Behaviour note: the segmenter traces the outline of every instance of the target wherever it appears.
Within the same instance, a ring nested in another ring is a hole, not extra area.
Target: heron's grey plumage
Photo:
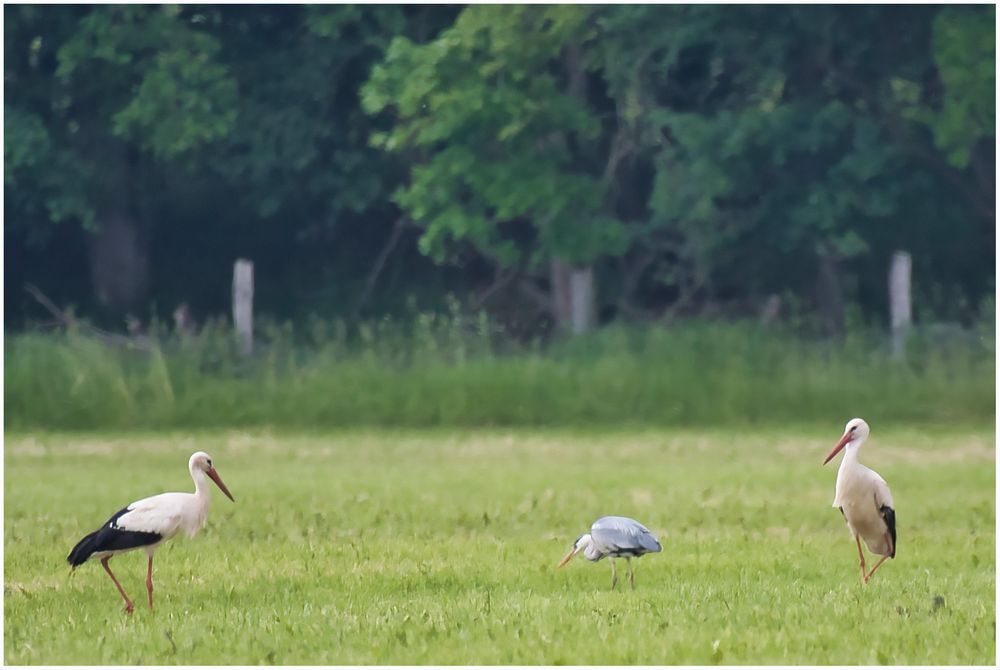
[[[649,553],[661,552],[662,547],[655,536],[643,525],[634,519],[618,516],[607,516],[599,519],[593,523],[590,534],[593,541],[585,552],[585,558],[595,562],[607,557],[637,557]]]
[[[572,547],[557,567],[561,567],[571,560],[575,555],[581,552],[588,561],[596,562],[606,557],[610,558],[612,570],[612,590],[617,582],[617,574],[615,564],[615,558],[625,558],[629,566],[629,581],[634,589],[634,572],[630,558],[639,557],[647,553],[661,552],[662,548],[658,540],[647,528],[637,521],[628,517],[608,516],[599,519],[592,524],[591,532],[583,535],[574,542]]]

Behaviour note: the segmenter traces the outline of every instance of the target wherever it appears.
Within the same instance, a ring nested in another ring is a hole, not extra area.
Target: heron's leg
[[[626,557],[627,562],[629,571],[629,579],[631,587],[634,591],[634,566],[632,566],[630,557]]]
[[[150,610],[153,610],[153,583],[152,579],[153,557],[152,552],[148,556],[148,568],[146,584],[148,595],[148,601]]]
[[[616,586],[617,582],[616,562],[614,558],[610,558],[611,565],[612,569],[612,590],[614,590]]]
[[[859,555],[860,563],[861,576],[863,581],[867,583],[868,579],[866,575],[866,569],[865,571],[866,564],[860,541],[859,535],[855,535],[855,538]]]
[[[126,603],[125,610],[129,615],[134,611],[134,606],[121,585],[109,567],[108,562],[110,560],[110,556],[106,556],[100,561],[105,570],[113,581]]]

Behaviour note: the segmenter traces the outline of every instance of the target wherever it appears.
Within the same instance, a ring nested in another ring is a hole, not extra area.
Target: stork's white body
[[[122,595],[128,613],[133,612],[133,605],[107,563],[116,554],[143,549],[148,556],[147,589],[150,609],[153,605],[152,559],[157,547],[182,531],[193,537],[205,524],[210,503],[209,479],[213,479],[226,496],[232,500],[232,496],[214,468],[210,457],[203,452],[196,452],[189,460],[189,470],[195,485],[195,493],[164,493],[139,500],[118,511],[100,529],[82,538],[71,551],[67,559],[73,569],[92,558],[98,558]]]
[[[123,529],[141,532],[152,532],[160,534],[165,542],[181,532],[186,533],[188,537],[194,537],[205,524],[211,500],[206,476],[203,471],[197,470],[192,473],[196,486],[196,493],[169,492],[145,498],[128,505],[128,512],[118,519],[118,526]]]
[[[858,461],[858,452],[870,433],[869,425],[859,417],[847,422],[844,434],[826,458],[824,464],[829,462],[841,449],[845,451],[838,473],[833,507],[840,509],[857,544],[862,581],[866,583],[887,558],[895,558],[897,537],[895,518],[895,507],[888,485],[880,475]],[[882,557],[870,572],[866,572],[866,564],[860,541],[862,538],[871,552]]]
[[[835,496],[832,506],[841,509],[852,535],[861,537],[870,551],[879,555],[890,555],[893,550],[888,534],[888,527],[881,511],[884,506],[895,509],[890,490],[886,482],[878,473],[858,462],[858,449],[848,447],[838,471]]]

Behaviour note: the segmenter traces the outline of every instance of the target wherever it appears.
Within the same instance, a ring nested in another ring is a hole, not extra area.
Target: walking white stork
[[[152,562],[154,549],[183,530],[192,538],[205,524],[210,501],[210,490],[206,478],[211,478],[228,498],[235,502],[233,497],[213,466],[212,459],[207,453],[198,451],[189,458],[189,470],[195,485],[195,493],[165,493],[139,500],[118,511],[99,529],[80,540],[66,558],[74,570],[92,557],[97,557],[125,601],[125,611],[131,615],[135,607],[108,565],[111,556],[140,548],[145,549],[148,557],[147,587],[149,607],[153,608]]]
[[[869,435],[869,425],[858,417],[847,422],[844,434],[825,459],[824,465],[846,446],[846,451],[838,471],[835,498],[832,506],[840,509],[857,544],[862,579],[865,584],[886,559],[896,557],[896,530],[894,505],[888,485],[878,473],[859,463],[858,454],[861,446]],[[870,551],[882,557],[867,575],[865,569],[866,564],[859,537],[863,538]]]
[[[658,540],[647,528],[637,521],[628,517],[606,516],[599,519],[592,524],[590,533],[583,535],[574,542],[573,546],[556,568],[564,567],[578,552],[583,551],[586,559],[594,563],[606,557],[610,557],[612,570],[612,590],[617,585],[617,577],[615,558],[625,557],[628,564],[630,584],[634,590],[634,571],[631,562],[631,557],[640,557],[646,553],[660,552],[662,548]]]

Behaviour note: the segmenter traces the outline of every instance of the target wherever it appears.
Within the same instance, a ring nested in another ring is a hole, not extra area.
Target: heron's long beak
[[[231,501],[235,502],[234,498],[224,483],[214,467],[208,469],[207,474],[216,484],[220,489]]]
[[[575,546],[565,555],[557,566],[557,569],[563,567],[567,563],[578,553],[579,549]]]
[[[827,456],[823,463],[825,465],[832,459],[851,441],[852,435],[848,432],[843,435],[839,442],[838,442]]]

